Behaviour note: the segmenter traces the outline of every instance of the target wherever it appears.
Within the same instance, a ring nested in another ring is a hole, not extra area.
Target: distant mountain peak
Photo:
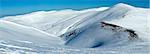
[[[133,9],[134,7],[130,5],[122,3],[121,3],[114,5],[113,8],[122,8]]]

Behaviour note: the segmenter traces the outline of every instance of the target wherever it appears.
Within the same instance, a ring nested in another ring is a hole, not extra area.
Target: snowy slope
[[[59,46],[60,47],[63,45],[64,41],[63,41],[59,38],[45,32],[35,28],[31,27],[24,26],[22,25],[7,21],[3,20],[0,20],[0,54],[5,54],[9,53],[8,54],[12,52],[13,53],[15,54],[20,52],[15,52],[16,50],[31,51],[31,52],[34,51],[39,51],[44,50],[43,47],[44,49],[45,47],[45,51],[47,47],[55,46],[55,47]]]
[[[66,36],[66,39],[74,39],[69,41],[68,40],[67,45],[68,45],[80,47],[92,47],[98,44],[100,45],[106,43],[104,42],[108,43],[105,41],[112,41],[112,39],[116,39],[112,37],[114,37],[116,36],[114,35],[119,36],[115,34],[123,34],[121,35],[125,37],[122,38],[128,37],[127,34],[123,35],[125,33],[117,32],[119,33],[114,32],[101,29],[100,24],[100,22],[108,19],[110,20],[112,19],[116,19],[122,16],[129,11],[135,7],[128,6],[130,5],[123,4],[119,4],[117,5],[116,5],[109,9],[103,12],[101,12],[96,15],[90,19],[82,21],[83,23],[76,25],[77,29],[75,28],[75,31],[73,35],[71,36],[75,35],[73,36],[78,36],[75,38],[70,37],[68,38],[68,35],[64,36],[65,38]],[[81,30],[85,32],[81,32],[81,35],[80,32],[78,32],[78,30],[82,31]],[[86,44],[81,44],[85,42],[86,42],[88,43]],[[68,32],[69,34],[73,32]],[[120,11],[117,11],[118,10]],[[77,33],[76,31],[77,30]],[[80,40],[82,41],[79,41]]]
[[[49,12],[43,11],[35,12],[28,14],[15,16],[5,17],[2,19],[6,20],[20,24],[27,26],[31,26],[39,29],[42,29],[46,27],[47,28],[49,26],[51,26],[51,24],[55,23],[60,20],[62,19],[66,19],[70,17],[75,16],[79,14],[81,14],[76,12],[77,11],[69,10],[61,10],[59,11],[47,11]]]
[[[127,14],[123,14],[125,15],[120,18],[122,19],[108,20],[105,21],[116,25],[122,26],[122,27],[135,30],[137,34],[138,34],[140,38],[144,38],[145,39],[146,37],[146,40],[149,40],[150,36],[149,32],[150,34],[150,28],[149,30],[150,27],[148,23],[149,23],[149,20],[148,20],[150,16],[150,9],[144,9],[139,8],[135,9],[126,13]]]
[[[52,11],[44,12],[46,11],[41,11],[28,14],[16,16],[10,16],[2,18],[4,20],[10,21],[13,22],[27,26],[29,26],[34,27],[39,29],[50,33],[57,36],[60,35],[55,33],[59,33],[59,31],[65,32],[64,31],[63,29],[67,29],[67,27],[72,26],[70,25],[81,19],[89,16],[90,15],[94,14],[94,12],[99,11],[101,11],[106,9],[109,7],[102,7],[97,9],[96,8],[90,9],[79,11],[72,10],[68,9],[68,10]],[[60,27],[61,26],[63,27]],[[49,29],[50,28],[52,29]]]
[[[0,19],[0,52],[4,51],[5,52],[9,52],[24,53],[26,52],[43,54],[45,52],[53,54],[61,54],[65,53],[70,54],[68,53],[79,54],[85,54],[90,53],[88,54],[113,53],[118,54],[123,53],[127,54],[132,53],[137,54],[135,53],[144,54],[148,54],[149,52],[148,50],[150,46],[150,36],[150,27],[148,22],[150,21],[149,18],[150,9],[134,7],[126,4],[121,3],[108,8],[107,7],[88,9],[79,11],[71,10],[50,11],[46,12],[44,11],[31,13],[29,14],[14,16],[10,16]]]
[[[52,44],[57,45],[63,43],[60,38],[56,37],[44,32],[34,28],[21,25],[11,22],[2,20],[0,20],[0,35],[1,33],[0,38],[1,40],[12,41],[20,41],[18,40],[22,41],[26,41],[40,44],[47,44],[54,45]]]

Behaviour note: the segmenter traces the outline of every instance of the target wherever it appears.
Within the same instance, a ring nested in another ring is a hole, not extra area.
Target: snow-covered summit
[[[115,5],[112,7],[117,7],[128,8],[126,7],[131,8],[135,8],[132,6],[127,4],[121,3]]]

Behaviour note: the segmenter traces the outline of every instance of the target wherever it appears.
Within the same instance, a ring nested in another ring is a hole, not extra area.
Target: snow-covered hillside
[[[134,7],[126,4],[121,3],[110,7],[105,7],[97,8],[82,10],[79,11],[67,9],[68,10],[52,11],[43,11],[35,12],[28,14],[14,16],[10,16],[4,17],[0,19],[0,53],[29,53],[37,53],[42,54],[46,53],[57,54],[61,54],[65,53],[70,54],[68,53],[77,54],[87,54],[112,53],[118,54],[123,53],[127,54],[131,53],[148,54],[150,53],[148,49],[150,49],[150,28],[149,23],[150,19],[150,9]]]

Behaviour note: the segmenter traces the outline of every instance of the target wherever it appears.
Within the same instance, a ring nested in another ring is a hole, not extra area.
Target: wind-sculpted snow
[[[131,54],[149,54],[150,52],[148,51],[150,46],[150,27],[148,22],[150,21],[149,18],[150,9],[132,7],[132,6],[120,3],[111,7],[106,7],[89,9],[77,11],[68,9],[69,10],[64,10],[56,11],[58,10],[52,11],[43,11],[35,12],[28,14],[13,16],[4,17],[0,19],[0,54],[12,53],[16,53],[23,54],[23,53],[30,54],[47,54],[45,53],[52,54],[81,54]]]

